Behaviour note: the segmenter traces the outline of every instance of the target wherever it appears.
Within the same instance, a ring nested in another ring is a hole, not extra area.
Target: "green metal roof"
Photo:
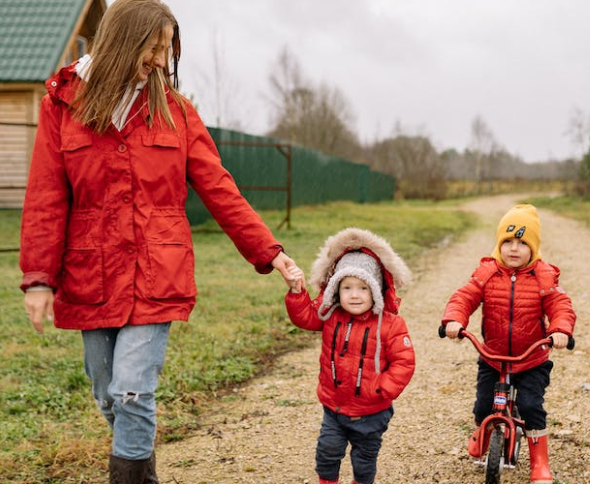
[[[44,82],[59,66],[57,65],[87,0],[0,0],[0,82]]]

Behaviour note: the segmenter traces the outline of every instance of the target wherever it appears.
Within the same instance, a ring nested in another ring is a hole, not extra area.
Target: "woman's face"
[[[149,52],[142,58],[142,62],[136,78],[137,81],[146,81],[154,68],[162,68],[166,66],[166,63],[169,56],[174,31],[172,26],[170,24],[164,28],[161,35],[156,35],[149,40]]]

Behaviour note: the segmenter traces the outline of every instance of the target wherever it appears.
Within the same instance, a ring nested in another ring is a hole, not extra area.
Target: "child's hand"
[[[290,291],[294,293],[300,293],[305,285],[305,280],[303,271],[297,266],[293,266],[288,269],[290,280]]]
[[[446,331],[446,336],[451,339],[455,339],[457,338],[460,331],[463,327],[462,324],[456,321],[451,321],[447,323],[445,327]]]
[[[568,343],[569,337],[565,334],[560,332],[557,332],[550,334],[550,336],[553,340],[553,348],[558,349],[562,349],[566,347]]]

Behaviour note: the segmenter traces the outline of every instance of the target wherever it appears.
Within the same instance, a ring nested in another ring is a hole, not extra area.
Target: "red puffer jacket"
[[[532,343],[554,332],[561,332],[572,336],[576,318],[569,296],[559,287],[559,268],[539,260],[532,265],[514,271],[499,264],[494,258],[482,258],[480,265],[474,272],[469,282],[454,293],[448,303],[442,321],[443,325],[451,321],[456,321],[467,327],[471,315],[483,302],[482,313],[482,331],[485,342],[492,352],[515,356],[523,353]],[[539,348],[527,361],[513,365],[512,372],[519,372],[535,367],[547,360],[549,356],[549,348]],[[500,363],[483,360],[495,368],[500,369]]]
[[[387,311],[383,312],[381,335],[382,348],[380,353],[381,373],[377,374],[375,370],[376,335],[378,316],[369,311],[357,317],[352,317],[339,306],[327,321],[321,321],[317,315],[321,299],[317,298],[312,302],[307,290],[297,294],[289,292],[285,299],[287,310],[292,322],[302,329],[317,331],[322,331],[322,345],[320,357],[320,371],[317,392],[320,402],[331,410],[353,417],[373,414],[386,409],[399,396],[410,381],[415,369],[415,355],[405,322],[402,317]]]
[[[169,94],[168,103],[177,129],[171,129],[159,118],[150,130],[147,124],[146,88],[140,93],[127,118],[127,124],[120,132],[113,126],[103,135],[99,136],[73,118],[70,108],[79,80],[73,65],[63,69],[47,82],[48,94],[43,97],[23,212],[20,265],[23,272],[22,290],[37,285],[47,285],[56,291],[54,308],[56,327],[75,329],[90,329],[188,319],[195,302],[194,258],[191,231],[185,212],[188,182],[245,258],[262,274],[272,271],[271,263],[281,248],[261,219],[240,194],[231,176],[222,166],[215,146],[193,106],[184,98],[185,117],[181,108]]]

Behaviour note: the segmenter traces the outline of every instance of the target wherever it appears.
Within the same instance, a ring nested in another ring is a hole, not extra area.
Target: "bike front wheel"
[[[504,430],[500,427],[496,427],[493,432],[490,438],[489,449],[488,455],[486,461],[486,484],[500,484],[501,475],[504,465],[504,459],[503,455],[504,447]]]

